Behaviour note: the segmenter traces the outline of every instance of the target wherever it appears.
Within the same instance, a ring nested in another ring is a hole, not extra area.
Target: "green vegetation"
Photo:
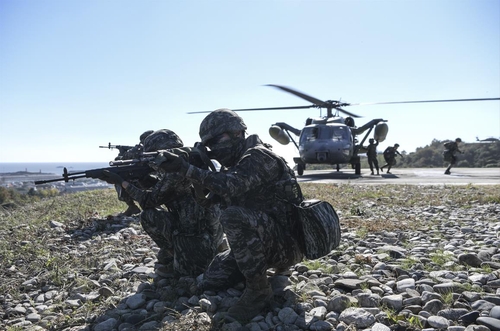
[[[52,197],[59,195],[59,191],[55,188],[38,190],[32,187],[26,194],[21,193],[19,190],[2,187],[0,187],[0,205],[4,208],[14,208],[15,206],[19,206],[38,201],[45,198]]]
[[[500,167],[500,142],[492,143],[460,143],[459,148],[464,154],[457,153],[457,163],[454,167],[479,168]],[[443,160],[444,143],[449,140],[439,140],[435,139],[430,143],[432,144],[417,148],[415,152],[407,153],[402,145],[399,150],[404,157],[404,159],[398,156],[396,159],[397,163],[396,168],[440,168],[445,167],[449,164]],[[307,170],[321,170],[336,169],[336,165],[316,164],[307,164]],[[362,169],[369,169],[369,167],[365,154],[360,154],[361,158],[361,165]],[[378,148],[378,156],[379,166],[385,165],[385,161],[382,154],[383,150]]]
[[[23,282],[36,277],[38,284],[45,284],[60,292],[83,287],[96,290],[94,283],[88,280],[98,277],[104,262],[113,250],[123,258],[123,263],[138,264],[142,257],[135,257],[130,248],[135,236],[115,242],[96,240],[76,253],[77,244],[69,238],[71,233],[91,228],[107,232],[113,224],[113,217],[107,217],[120,212],[125,208],[124,203],[119,201],[113,189],[106,189],[43,197],[42,193],[18,195],[6,189],[0,191],[3,205],[13,203],[10,208],[0,207],[0,293],[18,299],[30,291]],[[431,225],[427,218],[406,211],[416,208],[439,206],[456,209],[488,204],[500,203],[500,185],[474,186],[435,186],[387,185],[381,186],[342,184],[318,184],[306,183],[301,185],[305,197],[329,201],[339,214],[343,233],[350,232],[365,238],[380,232],[419,229],[427,229]],[[116,295],[99,301],[89,300],[77,308],[65,308],[63,298],[54,301],[54,308],[61,311],[60,319],[52,321],[51,330],[61,330],[72,325],[82,325],[115,306],[121,298],[118,290]],[[327,273],[339,273],[338,267],[320,259],[303,262],[311,269],[320,269]],[[417,317],[388,314],[394,322],[404,322],[417,329],[420,321]],[[189,330],[188,326],[198,322],[187,320],[167,326],[159,330]],[[443,251],[435,251],[431,262],[442,265],[450,261]],[[362,254],[357,254],[354,262],[362,267],[374,263]],[[417,262],[409,258],[401,262],[403,268],[410,268]],[[117,279],[108,284],[111,289],[120,289]],[[55,221],[63,225],[57,230],[51,226]],[[349,245],[343,242],[337,250],[348,249]],[[208,326],[199,324],[197,330],[209,330]],[[362,217],[353,206],[364,212]],[[73,253],[66,248],[72,246]],[[301,300],[311,300],[304,296]],[[10,331],[18,330],[11,326]],[[141,227],[137,222],[133,226]]]
[[[484,168],[485,167],[500,167],[500,143],[460,143],[459,148],[464,154],[457,153],[457,162],[456,167]],[[396,167],[413,168],[440,167],[444,167],[448,164],[443,159],[444,143],[447,142],[434,139],[430,145],[416,149],[416,151],[405,155],[404,159],[397,158],[398,163]],[[383,157],[379,155],[379,162],[383,161]],[[404,146],[401,146],[400,149],[404,150]]]

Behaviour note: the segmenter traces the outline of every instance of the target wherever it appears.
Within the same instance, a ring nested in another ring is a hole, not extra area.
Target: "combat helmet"
[[[394,146],[395,147],[399,147],[400,146],[397,142]]]
[[[462,142],[461,138],[457,138],[456,137],[455,142],[461,143]]]
[[[143,143],[144,143],[145,139],[151,134],[155,131],[153,130],[148,130],[146,131],[140,135],[140,142]]]
[[[221,134],[226,132],[239,131],[243,131],[247,129],[247,127],[240,116],[234,112],[229,109],[225,108],[221,108],[214,111],[205,117],[200,125],[199,134],[201,139],[204,144],[211,139]]]
[[[144,150],[147,152],[155,151],[159,150],[183,147],[183,143],[179,136],[171,130],[165,129],[162,129],[155,131],[148,136],[147,137],[144,142]]]

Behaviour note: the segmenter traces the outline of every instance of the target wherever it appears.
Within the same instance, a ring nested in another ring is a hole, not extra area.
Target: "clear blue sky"
[[[187,146],[197,142],[199,124],[206,114],[188,115],[190,111],[207,111],[219,108],[243,108],[309,105],[309,102],[263,84],[278,84],[291,87],[322,100],[340,100],[351,103],[410,100],[500,97],[500,1],[496,0],[369,0],[326,0],[138,1],[116,0],[104,1],[0,0],[0,162],[106,162],[114,158],[118,152],[97,148],[108,143],[134,145],[144,130],[167,128],[177,132]],[[460,137],[465,141],[500,136],[500,100],[490,102],[401,105],[354,106],[345,109],[364,116],[355,123],[361,125],[373,118],[387,118],[389,127],[388,139],[379,145],[379,150],[398,142],[407,153],[431,143],[433,138],[442,140]],[[292,145],[282,147],[269,136],[268,129],[271,124],[282,121],[301,129],[306,118],[320,115],[318,109],[241,113],[251,133],[258,133],[263,140],[272,143],[276,151],[289,159],[296,153]]]

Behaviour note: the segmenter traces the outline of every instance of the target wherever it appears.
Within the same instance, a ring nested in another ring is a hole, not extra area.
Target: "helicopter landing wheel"
[[[359,163],[355,163],[355,174],[357,175],[361,175],[361,164]]]
[[[337,163],[336,168],[336,169],[338,173],[340,169],[340,165],[338,164]]]
[[[304,172],[304,167],[305,169],[304,165],[300,164],[297,164],[297,172],[299,176],[302,176]]]

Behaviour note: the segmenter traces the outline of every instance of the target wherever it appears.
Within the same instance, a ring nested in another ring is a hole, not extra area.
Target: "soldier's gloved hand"
[[[180,172],[183,174],[185,174],[190,164],[184,159],[184,157],[168,151],[161,151],[158,155],[153,162],[161,169],[166,172]]]
[[[124,180],[122,177],[115,173],[111,172],[108,170],[104,170],[103,172],[103,176],[100,178],[110,184],[114,184],[119,185],[120,185],[120,187]]]
[[[189,158],[189,154],[190,148],[186,147],[182,147],[180,148],[174,148],[164,151],[170,152],[182,157],[186,160],[190,159]]]

